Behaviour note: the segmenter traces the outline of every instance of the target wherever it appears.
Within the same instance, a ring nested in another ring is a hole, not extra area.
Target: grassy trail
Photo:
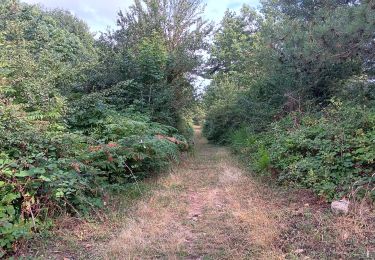
[[[275,205],[274,197],[264,189],[260,190],[252,179],[244,174],[240,167],[235,162],[226,148],[209,145],[201,135],[201,130],[196,128],[196,155],[185,162],[174,172],[160,180],[160,188],[149,198],[138,203],[133,212],[129,216],[126,227],[120,231],[117,237],[113,238],[105,248],[103,257],[109,259],[152,259],[156,258],[179,259],[277,259],[283,254],[273,243],[280,234],[279,207]]]
[[[319,200],[308,191],[275,188],[256,180],[247,173],[230,153],[227,148],[211,145],[201,136],[201,128],[196,128],[195,155],[185,160],[168,173],[156,178],[140,183],[141,188],[150,191],[140,196],[121,196],[108,202],[109,211],[98,214],[99,219],[89,222],[68,217],[57,224],[57,228],[48,238],[36,239],[29,243],[29,252],[23,255],[38,259],[200,259],[366,259],[375,259],[375,243],[374,239],[375,221],[374,214],[364,208],[350,216],[333,216],[330,212],[328,204]]]

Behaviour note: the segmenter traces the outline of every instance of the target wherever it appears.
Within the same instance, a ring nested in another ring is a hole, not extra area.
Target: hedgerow
[[[288,1],[284,0],[262,1],[262,6],[258,11],[244,5],[238,13],[227,12],[213,38],[211,49],[208,72],[212,80],[204,95],[206,114],[204,133],[211,142],[230,144],[255,172],[274,176],[278,183],[310,188],[328,201],[344,197],[374,198],[374,144],[375,76],[374,35],[375,15],[373,1],[340,1],[334,0],[313,2],[302,0]]]
[[[28,238],[45,227],[49,227],[54,218],[66,213],[80,217],[89,216],[93,209],[103,206],[103,197],[113,189],[126,188],[179,160],[181,152],[188,149],[192,129],[185,115],[194,106],[195,96],[192,80],[186,75],[201,64],[199,51],[211,28],[199,18],[199,1],[189,6],[189,17],[180,16],[162,23],[166,19],[152,15],[145,15],[150,19],[156,19],[149,28],[132,23],[144,17],[145,5],[136,5],[132,11],[133,20],[125,21],[122,12],[119,18],[122,25],[109,34],[104,33],[96,40],[85,23],[65,10],[46,10],[37,5],[29,5],[16,0],[6,0],[0,2],[0,258],[16,249],[18,241]],[[172,39],[163,34],[165,25],[179,35],[179,42],[171,44]],[[177,3],[162,2],[171,10],[186,3],[182,1]],[[168,15],[163,12],[156,12],[159,16]],[[153,3],[145,2],[146,6]]]
[[[11,249],[14,241],[28,236],[34,231],[38,231],[41,223],[48,218],[64,212],[81,215],[87,213],[94,207],[102,206],[103,187],[108,184],[132,183],[168,166],[170,162],[178,160],[180,151],[185,147],[157,137],[157,135],[170,136],[178,132],[173,128],[150,122],[145,116],[137,121],[120,114],[112,114],[93,127],[92,134],[72,133],[65,130],[51,132],[49,123],[27,119],[27,115],[8,105],[1,106],[0,121],[0,146],[1,150],[0,159],[0,218],[2,224],[0,228],[1,248]],[[175,135],[182,142],[186,142],[182,136]],[[116,121],[111,117],[117,117]]]
[[[249,160],[249,164],[255,172],[262,174],[272,174],[281,183],[314,189],[317,194],[329,200],[345,197],[349,198],[366,196],[375,199],[375,114],[375,110],[360,105],[350,106],[336,101],[322,112],[324,114],[292,114],[270,125],[270,130],[262,133],[255,133],[244,128],[236,131],[231,136],[231,144],[235,151],[241,153],[242,158]],[[299,117],[300,124],[295,125],[295,117]]]

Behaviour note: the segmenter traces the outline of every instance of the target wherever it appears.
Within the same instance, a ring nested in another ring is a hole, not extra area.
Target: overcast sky
[[[22,0],[23,2],[35,4],[35,3],[39,3],[48,8],[54,8],[59,7],[70,11],[87,22],[93,32],[104,31],[108,26],[113,27],[116,21],[116,16],[119,9],[123,10],[132,4],[133,0]],[[205,15],[207,18],[215,21],[219,21],[226,9],[237,10],[244,4],[249,4],[250,6],[257,7],[259,3],[259,0],[203,0],[207,3]]]

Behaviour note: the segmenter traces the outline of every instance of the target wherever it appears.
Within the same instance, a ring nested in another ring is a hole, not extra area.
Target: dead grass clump
[[[125,222],[127,223],[124,229],[120,231],[119,235],[110,242],[105,250],[106,252],[104,257],[108,259],[124,259],[135,258],[150,259],[160,257],[167,257],[180,254],[185,250],[185,244],[190,235],[188,230],[182,224],[179,220],[182,215],[186,214],[185,204],[179,202],[174,191],[169,189],[162,189],[154,194],[150,199],[140,202],[133,212]],[[162,181],[166,186],[164,187],[169,188],[176,184],[172,181]],[[173,180],[180,184],[180,179],[172,177]]]
[[[310,194],[309,197],[298,197],[297,195],[306,194],[299,191],[294,193],[290,193],[287,197],[292,198],[292,203],[286,209],[284,216],[286,228],[281,234],[279,238],[279,246],[289,258],[298,257],[307,257],[311,259],[371,259],[375,258],[375,239],[375,216],[370,206],[365,209],[361,208],[362,216],[354,204],[351,214],[345,216],[341,215],[337,216],[332,214],[329,205],[320,201],[316,196]],[[299,198],[302,203],[307,201],[310,203],[302,204],[298,204],[294,202]]]
[[[282,254],[281,250],[278,249],[276,242],[283,229],[283,225],[281,221],[281,212],[278,203],[278,198],[274,196],[273,200],[269,200],[258,193],[257,188],[254,188],[255,184],[250,179],[242,177],[241,182],[237,185],[230,186],[226,188],[228,205],[231,210],[234,217],[233,225],[239,225],[243,230],[247,230],[248,233],[247,242],[260,250],[256,257],[259,259],[278,259]]]

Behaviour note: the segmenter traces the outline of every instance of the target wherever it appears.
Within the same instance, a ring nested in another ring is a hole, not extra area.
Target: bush
[[[167,136],[175,138],[182,144],[186,143],[185,139],[177,134],[177,130],[171,127],[152,122],[145,115],[141,116],[134,112],[122,114],[104,107],[102,113],[87,118],[90,122],[85,121],[85,117],[78,118],[80,123],[77,127],[86,126],[80,132],[72,133],[65,125],[32,119],[18,106],[9,104],[5,105],[0,104],[0,185],[0,220],[2,224],[0,228],[0,247],[9,250],[16,240],[27,237],[40,228],[47,218],[55,216],[63,211],[67,211],[73,214],[86,214],[94,207],[100,207],[102,203],[103,187],[109,184],[124,184],[133,182],[168,166],[170,162],[178,160],[180,151],[186,146],[163,139],[157,136]]]
[[[145,33],[144,28],[128,26],[95,39],[85,23],[65,10],[46,10],[36,5],[29,5],[18,0],[5,0],[0,3],[0,245],[0,258],[14,247],[15,242],[36,232],[52,219],[63,212],[85,217],[93,208],[102,206],[102,195],[113,187],[130,187],[132,183],[167,167],[170,163],[179,159],[180,151],[188,149],[188,141],[192,136],[192,128],[183,117],[195,104],[195,92],[189,72],[198,68],[201,61],[197,51],[203,47],[203,41],[210,31],[210,26],[193,27],[199,22],[186,23],[182,33],[178,27],[172,28],[185,37],[178,48],[167,48],[169,39],[158,33],[164,31],[152,28],[153,33]],[[194,17],[198,18],[198,2],[188,7]],[[134,18],[141,15],[145,6],[141,5]],[[170,7],[177,10],[182,3],[172,3]],[[137,36],[130,41],[125,35]],[[159,18],[169,14],[161,13]],[[202,32],[198,38],[196,32]],[[160,28],[168,25],[160,24]]]
[[[345,104],[335,101],[320,114],[292,114],[272,124],[267,132],[258,134],[241,129],[232,134],[232,146],[235,150],[246,154],[250,159],[250,164],[257,173],[276,173],[279,183],[286,183],[313,189],[316,193],[328,200],[353,195],[361,197],[370,192],[373,199],[375,198],[374,188],[375,184],[375,110],[364,106]],[[297,127],[295,117],[299,118],[300,123]]]

